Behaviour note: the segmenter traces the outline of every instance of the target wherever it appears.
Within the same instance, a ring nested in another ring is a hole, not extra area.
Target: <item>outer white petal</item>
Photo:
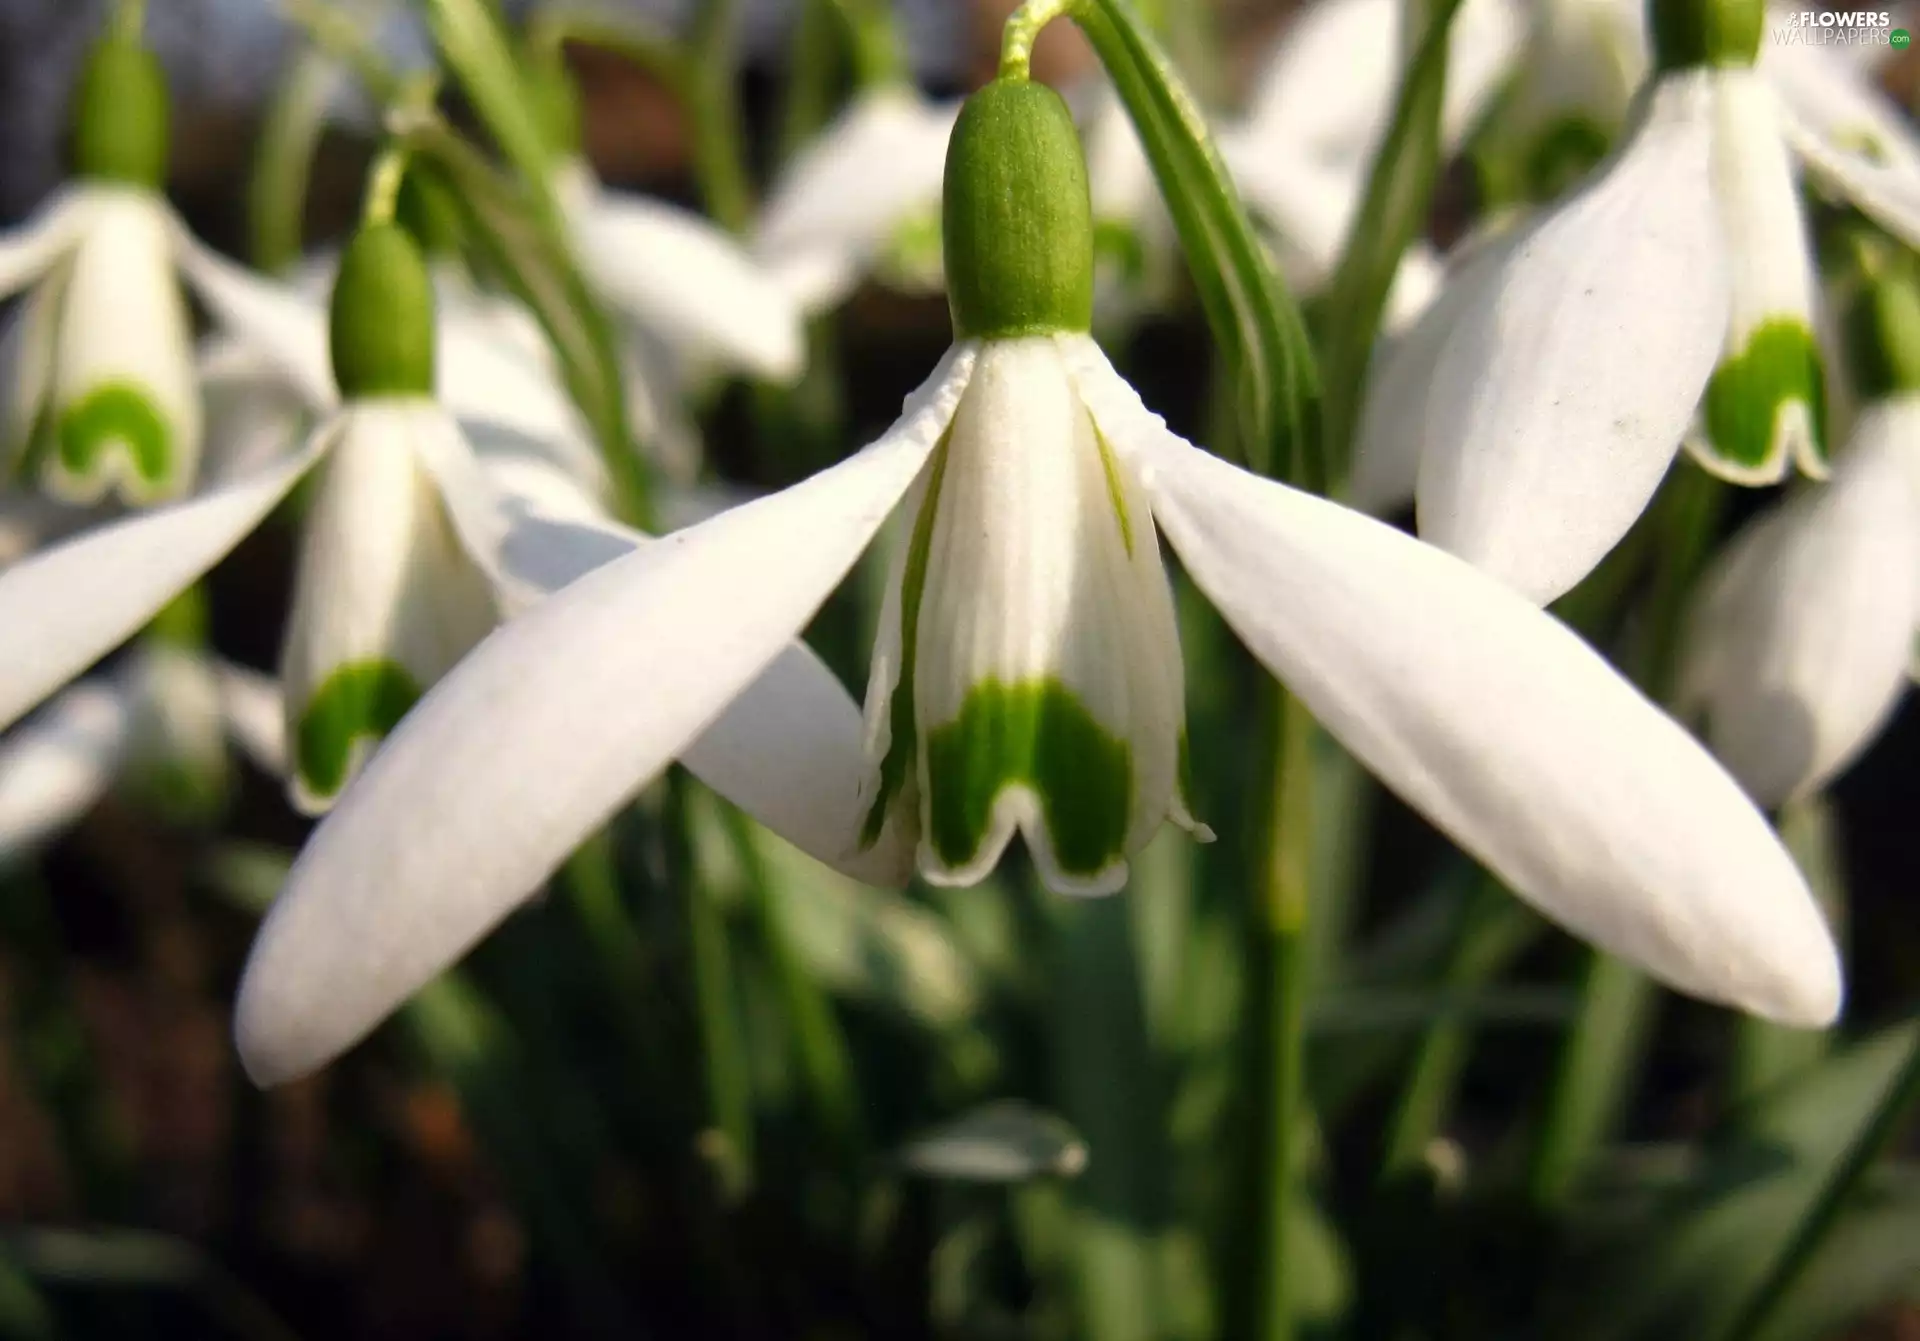
[[[330,429],[322,428],[299,452],[254,474],[182,502],[124,518],[30,556],[0,574],[0,627],[9,631],[9,653],[0,663],[0,728],[10,724],[55,689],[135,633],[169,601],[218,562],[273,509],[332,442]]]
[[[51,703],[46,710],[0,740],[0,867],[46,840],[84,815],[111,785],[126,750],[131,714],[122,691],[108,681],[94,680],[74,686]]]
[[[1692,616],[1680,681],[1679,710],[1705,718],[1705,738],[1758,802],[1771,807],[1816,790],[1846,767],[1882,728],[1904,690],[1920,595],[1920,516],[1905,457],[1920,450],[1920,397],[1870,405],[1856,425],[1851,444],[1835,465],[1832,484],[1807,491],[1747,528],[1721,557]]]
[[[31,283],[60,259],[88,224],[92,194],[82,189],[69,189],[56,194],[23,225],[0,236],[0,299],[10,295]]]
[[[204,346],[198,359],[206,422],[206,440],[202,470],[202,480],[228,480],[257,470],[286,455],[312,422],[308,401],[281,371],[278,364],[249,345],[225,337]]]
[[[1812,252],[1772,89],[1752,70],[1730,70],[1714,74],[1716,126],[1713,171],[1730,264],[1730,317],[1718,377],[1737,379],[1745,412],[1727,415],[1716,425],[1711,395],[1688,446],[1703,467],[1738,484],[1767,484],[1779,481],[1796,461],[1806,473],[1823,478],[1826,464],[1814,408],[1824,397],[1824,375],[1814,341],[1816,280]],[[1762,331],[1776,337],[1790,328],[1801,340],[1796,358],[1766,358],[1764,373],[1749,355]]]
[[[1621,151],[1578,192],[1519,233],[1504,261],[1480,281],[1461,308],[1418,414],[1427,426],[1417,488],[1420,533],[1545,605],[1577,583],[1631,527],[1669,466],[1719,353],[1728,311],[1725,247],[1711,186],[1712,86],[1706,73],[1670,77],[1654,87]]]
[[[780,654],[849,568],[917,473],[949,419],[971,365],[965,351],[955,351],[914,399],[896,428],[856,457],[804,483],[609,563],[500,628],[419,704],[311,838],[260,933],[239,992],[236,1031],[242,1059],[256,1081],[271,1084],[312,1070],[352,1044],[516,906],[631,793],[681,752]]]
[[[421,442],[455,429],[433,401],[373,400],[352,403],[340,413],[337,443],[322,471],[305,524],[280,674],[288,712],[288,742],[295,745],[289,779],[292,801],[304,813],[324,812],[379,742],[394,704],[356,695],[340,696],[338,675],[370,674],[373,668],[395,668],[410,680],[415,695],[431,685],[492,628],[496,615],[491,589],[463,552],[434,478],[422,467]],[[315,718],[316,700],[329,692],[329,707]],[[325,719],[339,729],[321,729]]]
[[[854,840],[861,816],[858,793],[867,767],[859,709],[835,676],[803,642],[794,642],[681,755],[679,761],[706,784],[807,853],[857,879],[880,885],[903,885],[913,871],[912,841],[893,830],[871,850],[858,850]],[[510,614],[520,612],[590,572],[650,542],[652,538],[614,522],[568,473],[535,455],[495,451],[483,453],[484,466],[499,492],[509,524],[492,563]]]
[[[1856,205],[1882,227],[1911,246],[1920,247],[1920,138],[1898,109],[1852,69],[1833,47],[1767,46],[1760,68],[1781,99],[1783,128],[1791,145],[1820,183]]]
[[[68,261],[53,346],[49,408],[56,436],[46,455],[43,478],[49,491],[72,502],[93,502],[111,488],[130,501],[143,503],[181,496],[193,483],[201,446],[201,405],[194,369],[189,316],[172,262],[172,236],[178,226],[162,198],[143,190],[92,187],[85,228]],[[96,454],[83,464],[68,460],[67,447],[75,410],[99,396],[121,390],[131,391],[158,422],[161,439],[143,447],[115,428],[97,428],[85,437]],[[157,455],[143,466],[137,455],[144,449]]]
[[[276,778],[284,778],[288,770],[285,729],[286,705],[277,680],[249,668],[222,661],[215,663],[223,718],[231,739],[260,770]]]
[[[799,376],[806,355],[800,310],[767,272],[729,236],[699,215],[642,197],[605,190],[586,177],[570,181],[561,192],[582,265],[613,305],[687,354],[713,357],[770,379],[786,381]]]
[[[218,323],[242,343],[273,363],[314,409],[331,408],[338,400],[331,369],[325,295],[311,296],[292,286],[252,273],[199,243],[184,226],[178,226],[173,241],[181,273],[209,309]]]
[[[1836,947],[1804,882],[1765,820],[1704,750],[1565,627],[1459,561],[1358,513],[1247,474],[1174,438],[1135,402],[1133,428],[1116,442],[1135,454],[1161,526],[1191,575],[1251,649],[1355,756],[1526,899],[1569,929],[1685,991],[1788,1023],[1822,1025],[1837,1014],[1841,988]],[[1116,377],[1109,393],[1116,404],[1133,396]]]
[[[1509,233],[1483,244],[1463,243],[1453,269],[1433,303],[1404,331],[1379,341],[1372,357],[1356,438],[1348,497],[1353,506],[1377,515],[1395,511],[1413,503],[1428,430],[1424,406],[1436,378],[1439,364],[1456,335],[1455,325],[1470,303],[1478,301],[1477,288],[1503,264],[1517,237]]]
[[[959,108],[957,103],[930,104],[909,88],[884,88],[859,96],[792,162],[772,189],[753,239],[755,253],[782,271],[811,257],[843,257],[855,267],[867,263],[904,219],[939,205],[947,140]]]

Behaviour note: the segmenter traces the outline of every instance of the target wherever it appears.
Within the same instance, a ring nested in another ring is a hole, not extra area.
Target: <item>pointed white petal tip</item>
[[[1016,784],[1004,787],[994,801],[986,829],[971,859],[959,865],[948,865],[927,837],[921,840],[917,859],[921,875],[931,884],[943,887],[969,888],[982,882],[994,871],[1016,832],[1021,836],[1045,886],[1054,893],[1074,897],[1098,897],[1116,893],[1126,885],[1130,870],[1125,860],[1116,860],[1089,874],[1066,872],[1054,848],[1045,812],[1039,796],[1028,786]]]
[[[1833,937],[1791,858],[1761,814],[1701,746],[1569,630],[1469,565],[1358,513],[1247,474],[1162,432],[1138,434],[1156,517],[1198,587],[1212,599],[1245,643],[1369,769],[1545,915],[1684,992],[1798,1026],[1824,1025],[1840,1008],[1840,968]]]

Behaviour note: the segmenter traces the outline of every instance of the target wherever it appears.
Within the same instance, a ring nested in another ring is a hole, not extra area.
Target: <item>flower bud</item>
[[[72,108],[71,161],[75,175],[155,189],[164,181],[169,151],[169,100],[164,74],[153,54],[140,43],[112,35],[96,43],[83,64]]]
[[[1870,400],[1920,390],[1920,284],[1909,268],[1902,266],[1867,278],[1846,313],[1846,336],[1850,365],[1863,395]]]
[[[335,378],[344,400],[386,396],[431,396],[435,361],[434,300],[430,278],[419,249],[402,226],[389,222],[363,224],[345,250],[334,285],[330,311],[330,351]]]
[[[1757,58],[1765,20],[1765,0],[1648,0],[1648,20],[1658,72],[1665,75],[1697,67],[1743,68],[1752,66]]]
[[[969,97],[953,129],[946,158],[943,225],[948,294],[956,339],[1005,338],[1062,331],[1087,332],[1091,323],[1093,283],[1093,224],[1084,153],[1070,114],[1061,96],[1046,86],[1002,79]]]

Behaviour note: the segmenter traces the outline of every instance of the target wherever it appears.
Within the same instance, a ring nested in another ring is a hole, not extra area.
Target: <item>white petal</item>
[[[181,272],[223,328],[264,357],[270,359],[314,409],[327,409],[338,403],[328,345],[326,299],[248,271],[201,244],[182,226],[175,231],[174,243]]]
[[[1421,536],[1458,554],[1544,605],[1572,587],[1611,549],[1643,510],[1669,465],[1719,353],[1728,318],[1725,246],[1711,189],[1712,93],[1709,75],[1670,76],[1655,87],[1621,152],[1566,201],[1523,229],[1506,256],[1464,302],[1416,418],[1427,426],[1417,484]]]
[[[1356,430],[1352,473],[1347,496],[1353,506],[1377,515],[1396,511],[1413,503],[1422,455],[1428,437],[1424,405],[1437,375],[1440,362],[1456,335],[1455,326],[1470,302],[1477,301],[1477,287],[1504,264],[1518,238],[1510,232],[1483,243],[1462,243],[1451,273],[1433,303],[1405,330],[1377,342],[1370,364],[1362,410]]]
[[[809,854],[855,878],[881,885],[904,885],[913,870],[912,843],[894,831],[870,850],[858,850],[859,792],[867,768],[859,710],[835,676],[804,643],[793,643],[680,755],[680,762],[710,787]],[[500,491],[510,524],[494,561],[508,610],[517,613],[588,573],[650,542],[651,538],[611,521],[570,476],[532,458],[498,455],[485,464]]]
[[[1728,70],[1714,74],[1716,126],[1713,171],[1730,264],[1730,315],[1724,351],[1690,448],[1703,467],[1737,484],[1767,484],[1779,481],[1794,462],[1816,478],[1826,474],[1818,408],[1824,401],[1824,370],[1815,340],[1814,273],[1811,247],[1772,89],[1751,70]]]
[[[48,839],[84,815],[109,788],[126,749],[130,716],[127,703],[118,689],[106,681],[89,681],[73,687],[50,704],[45,711],[0,740],[0,867]]]
[[[1683,715],[1704,717],[1710,746],[1762,805],[1775,806],[1818,789],[1848,765],[1882,728],[1904,690],[1920,594],[1920,515],[1904,457],[1920,450],[1920,399],[1909,397],[1868,407],[1828,486],[1808,489],[1787,505],[1751,524],[1720,558],[1693,615],[1680,678],[1679,705]]]
[[[927,547],[912,644],[912,743],[918,780],[921,870],[933,883],[969,886],[989,875],[1017,830],[1050,889],[1067,894],[1111,893],[1127,880],[1127,859],[1160,829],[1175,795],[1184,704],[1172,604],[1145,502],[1119,462],[1110,460],[1060,348],[1105,368],[1092,340],[1043,337],[985,342],[927,492],[932,512],[915,519]],[[1049,744],[1067,739],[1107,762],[1100,768]],[[1050,729],[1022,725],[1029,704],[1045,701]]]
[[[1851,75],[1829,47],[1769,47],[1762,69],[1782,100],[1784,134],[1815,177],[1909,246],[1920,247],[1920,140],[1899,110],[1865,82]]]
[[[0,661],[0,727],[10,724],[55,689],[135,633],[172,598],[210,569],[271,511],[326,448],[331,439],[325,430],[314,435],[301,451],[257,473],[188,500],[121,519],[28,557],[0,575],[0,627],[9,630],[9,655]]]
[[[285,705],[278,681],[257,671],[231,663],[215,663],[223,716],[229,736],[255,766],[276,779],[285,777],[288,770],[285,725]]]
[[[516,906],[630,794],[681,752],[780,654],[849,568],[920,468],[949,419],[971,363],[957,350],[913,399],[895,429],[856,457],[804,483],[610,563],[500,628],[418,705],[312,837],[259,935],[240,990],[236,1030],[243,1061],[256,1081],[270,1084],[310,1071],[352,1044]]]
[[[55,194],[23,225],[0,236],[0,299],[16,293],[44,273],[68,250],[88,221],[91,199],[90,193],[82,189],[68,189]]]
[[[204,347],[198,360],[206,421],[206,440],[201,478],[206,481],[223,481],[251,473],[286,455],[304,434],[312,420],[307,401],[280,371],[279,365],[249,345],[225,337]]]
[[[591,280],[621,312],[691,356],[710,356],[769,379],[785,381],[798,376],[806,358],[800,311],[768,273],[728,235],[699,215],[656,201],[595,187],[567,210],[580,258]]]
[[[15,476],[41,422],[53,371],[55,347],[68,269],[58,264],[18,301],[0,339],[0,419],[0,477]]]
[[[43,476],[48,491],[72,502],[93,502],[113,488],[127,501],[142,503],[179,497],[193,484],[201,447],[201,406],[194,368],[189,315],[172,262],[172,237],[177,226],[163,200],[147,191],[93,187],[85,226],[67,265],[54,344],[49,390],[52,440],[44,459]]]
[[[442,432],[458,433],[433,401],[373,400],[352,403],[340,413],[338,436],[306,517],[280,674],[288,711],[288,742],[293,745],[289,794],[302,813],[321,813],[331,804],[400,715],[490,629],[497,618],[489,585],[460,547],[435,481],[422,467],[420,443]]]
[[[121,674],[133,712],[128,748],[129,771],[134,781],[157,780],[160,801],[180,801],[183,786],[200,795],[221,796],[227,776],[228,760],[220,684],[215,667],[203,654],[157,639],[144,640],[136,654],[121,663]],[[155,777],[143,780],[140,775],[149,769]]]
[[[754,251],[776,266],[802,256],[841,255],[860,265],[869,261],[905,219],[939,204],[946,146],[959,104],[929,104],[910,89],[886,88],[859,96],[786,169],[768,197],[754,237]]]
[[[1357,758],[1528,901],[1581,936],[1685,991],[1788,1023],[1826,1024],[1840,1006],[1839,964],[1831,937],[1798,872],[1763,817],[1699,745],[1562,625],[1464,564],[1363,515],[1251,476],[1179,441],[1143,413],[1124,444],[1137,455],[1161,525],[1194,579],[1250,648]]]

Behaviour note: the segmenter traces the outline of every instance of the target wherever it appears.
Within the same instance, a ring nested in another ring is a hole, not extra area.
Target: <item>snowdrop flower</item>
[[[1896,279],[1873,282],[1860,308],[1867,334],[1854,358],[1872,397],[1860,415],[1828,485],[1806,491],[1749,525],[1719,557],[1690,616],[1676,703],[1683,716],[1701,719],[1709,745],[1758,802],[1773,807],[1817,791],[1851,763],[1886,723],[1905,688],[1920,601],[1920,356],[1920,292]]]
[[[118,781],[170,805],[196,812],[205,801],[224,794],[229,740],[266,772],[279,776],[283,767],[280,694],[270,678],[156,638],[110,673],[83,680],[53,699],[41,712],[0,739],[0,864],[5,864],[47,842],[84,816]]]
[[[324,810],[364,756],[421,691],[489,628],[496,617],[488,575],[497,527],[488,493],[459,425],[432,397],[435,344],[430,289],[420,257],[397,225],[373,223],[361,229],[342,261],[333,301],[331,362],[342,400],[314,393],[312,404],[333,407],[297,449],[240,454],[260,461],[191,498],[100,527],[34,555],[0,575],[0,622],[35,634],[0,666],[0,723],[9,722],[134,631],[233,548],[310,472],[321,474],[303,537],[282,674],[286,690],[291,796],[306,811]],[[227,313],[252,322],[262,348],[306,336],[309,328],[235,304]],[[247,303],[268,307],[273,290],[256,282],[240,292]],[[284,434],[287,425],[268,416],[262,433]],[[282,301],[297,315],[303,308],[290,296]],[[288,368],[306,364],[297,350]]]
[[[696,366],[717,365],[781,383],[798,378],[806,358],[800,308],[773,276],[727,233],[696,213],[634,194],[604,188],[582,155],[578,95],[564,71],[535,64],[527,70],[549,115],[549,132],[562,154],[550,182],[586,278],[622,318],[642,335]]]
[[[1046,88],[1003,79],[968,102],[950,144],[943,226],[956,343],[887,434],[836,468],[602,565],[499,629],[420,703],[308,842],[258,937],[239,994],[236,1031],[243,1062],[261,1084],[293,1078],[338,1055],[505,916],[629,795],[695,742],[778,660],[896,509],[909,519],[870,673],[866,762],[846,775],[835,752],[797,773],[782,741],[743,733],[737,746],[761,774],[796,778],[793,803],[816,803],[873,876],[967,883],[991,869],[1017,831],[1054,889],[1087,895],[1119,888],[1129,859],[1166,819],[1193,827],[1178,790],[1183,673],[1160,536],[1245,642],[1359,758],[1544,912],[1683,989],[1801,1024],[1832,1019],[1841,991],[1833,943],[1799,875],[1762,817],[1702,748],[1567,630],[1471,567],[1358,513],[1248,474],[1180,440],[1145,408],[1087,335],[1093,291],[1090,209],[1081,150],[1064,104]]]
[[[769,195],[754,233],[753,250],[806,312],[820,312],[839,305],[884,258],[900,237],[937,219],[945,146],[960,104],[930,101],[906,83],[887,83],[862,91],[784,171]]]
[[[176,498],[192,486],[201,444],[201,409],[193,372],[189,316],[174,267],[189,239],[160,192],[168,150],[168,106],[163,74],[153,56],[132,37],[115,32],[96,44],[82,70],[74,105],[73,167],[78,177],[22,228],[0,237],[0,299],[31,286],[10,337],[8,412],[0,428],[0,467],[17,465],[31,471],[48,492],[63,500],[88,504],[111,494],[136,505]]]
[[[1808,475],[1824,475],[1825,367],[1814,337],[1814,268],[1781,124],[1779,99],[1751,66],[1760,35],[1760,11],[1746,0],[1679,0],[1653,9],[1656,70],[1614,155],[1569,197],[1508,236],[1451,299],[1446,337],[1429,343],[1420,376],[1407,376],[1401,432],[1420,434],[1418,504],[1420,533],[1544,604],[1573,587],[1625,533],[1655,491],[1682,439],[1706,468],[1737,483],[1773,483],[1796,461]]]

